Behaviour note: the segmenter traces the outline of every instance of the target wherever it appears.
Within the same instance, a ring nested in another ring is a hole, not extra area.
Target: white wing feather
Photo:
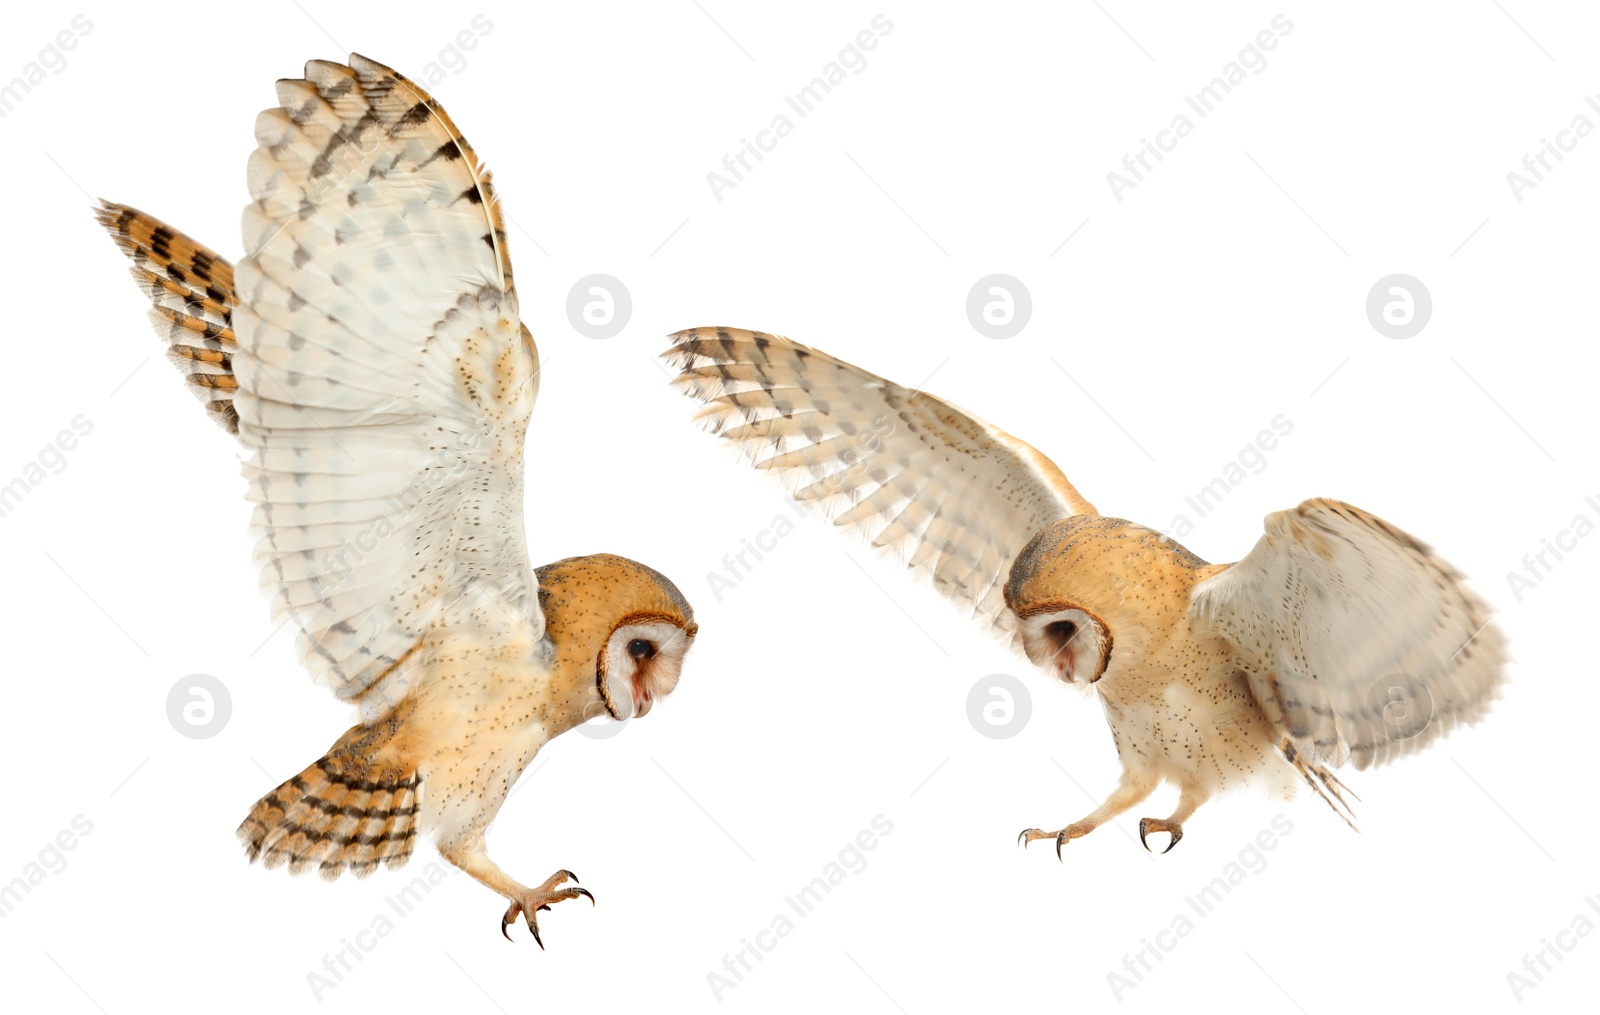
[[[1378,518],[1342,502],[1316,498],[1266,519],[1266,533],[1246,557],[1195,587],[1189,613],[1196,622],[1232,644],[1268,719],[1301,753],[1333,767],[1349,761],[1359,768],[1386,763],[1416,750],[1460,724],[1476,721],[1488,708],[1503,677],[1506,646],[1484,603],[1462,585],[1462,577],[1421,542]]]
[[[870,538],[872,546],[898,555],[913,570],[1019,650],[1013,614],[1003,605],[1003,586],[1015,556],[1041,528],[1066,516],[1096,512],[1049,459],[1027,444],[940,398],[904,387],[787,338],[739,329],[699,328],[675,334],[664,358],[681,368],[675,386],[704,405],[698,417],[735,444],[756,468],[780,476],[799,500],[819,503],[834,523]]]
[[[499,211],[488,175],[437,102],[391,69],[354,55],[349,67],[318,61],[307,64],[305,79],[278,82],[280,106],[259,115],[243,227],[246,255],[236,269],[237,409],[263,586],[271,592],[275,611],[297,623],[304,664],[343,699],[362,699],[382,677],[400,679],[429,628],[470,619],[481,628],[538,642],[544,632],[535,579],[528,563],[522,517],[522,451],[527,422],[537,391],[537,355],[519,317]]]

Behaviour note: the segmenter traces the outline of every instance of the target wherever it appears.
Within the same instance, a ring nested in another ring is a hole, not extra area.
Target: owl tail
[[[350,729],[326,755],[258,801],[237,831],[251,862],[259,858],[268,870],[286,864],[294,875],[316,868],[325,880],[334,880],[348,867],[359,878],[371,873],[380,862],[394,869],[407,863],[415,844],[421,783],[415,763],[404,760],[395,746],[395,732],[401,724],[393,717]]]
[[[236,345],[231,316],[238,299],[233,287],[234,269],[228,261],[157,219],[128,206],[103,201],[94,211],[97,220],[133,263],[131,270],[135,281],[152,303],[149,317],[156,331],[168,343],[168,357],[186,377],[192,389],[218,423],[230,432],[237,433],[238,417],[232,399],[238,385],[231,366]]]

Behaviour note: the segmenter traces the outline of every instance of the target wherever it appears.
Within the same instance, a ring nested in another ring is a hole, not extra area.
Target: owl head
[[[1051,524],[1035,535],[1014,560],[1004,591],[1005,603],[1017,619],[1023,647],[1029,660],[1069,683],[1093,684],[1106,674],[1119,641],[1144,648],[1173,620],[1164,609],[1176,584],[1186,589],[1204,562],[1159,532],[1125,520],[1094,515],[1074,515]]]
[[[547,633],[557,652],[557,668],[577,671],[588,681],[590,700],[598,702],[611,717],[621,720],[642,716],[677,686],[685,655],[698,631],[690,604],[668,578],[646,565],[608,553],[563,559],[536,569]]]

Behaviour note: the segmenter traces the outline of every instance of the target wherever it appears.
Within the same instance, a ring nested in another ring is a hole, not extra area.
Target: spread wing
[[[1194,587],[1190,616],[1232,644],[1264,714],[1299,752],[1335,767],[1349,760],[1359,769],[1392,761],[1416,750],[1460,724],[1474,722],[1487,710],[1502,679],[1505,644],[1484,603],[1462,585],[1462,577],[1418,540],[1364,511],[1335,500],[1315,499],[1266,518],[1266,533],[1246,557]]]
[[[471,624],[477,637],[541,639],[544,627],[522,524],[522,447],[538,381],[537,353],[519,317],[500,212],[488,173],[440,106],[419,87],[387,67],[352,54],[349,66],[313,60],[302,79],[277,82],[279,106],[259,114],[248,176],[252,201],[242,216],[246,255],[235,270],[233,397],[253,512],[257,559],[276,614],[287,614],[299,628],[303,662],[344,699],[361,699],[384,678],[403,680],[430,634]]]
[[[1002,587],[1015,557],[1041,527],[1071,514],[1096,512],[1053,463],[1027,444],[937,397],[909,389],[786,338],[738,329],[699,328],[676,333],[663,357],[680,369],[674,385],[704,406],[696,417],[734,443],[756,468],[779,476],[799,500],[818,503],[835,523],[869,538],[873,546],[893,552],[994,633],[1010,638],[1016,633],[1013,617],[1004,605]]]

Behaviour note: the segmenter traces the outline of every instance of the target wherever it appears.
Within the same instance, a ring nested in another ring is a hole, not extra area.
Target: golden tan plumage
[[[558,626],[564,635],[554,640],[557,670],[579,671],[598,662],[597,683],[607,715],[619,719],[644,715],[658,697],[672,691],[678,673],[638,671],[636,685],[628,687],[638,709],[630,713],[622,694],[610,679],[612,663],[603,650],[622,627],[663,624],[671,628],[667,639],[686,643],[699,633],[691,607],[672,583],[653,569],[634,561],[605,553],[561,560],[537,569],[541,601],[548,623]]]
[[[153,304],[149,314],[152,325],[168,342],[168,358],[185,374],[193,390],[224,429],[237,434],[238,421],[231,394],[236,387],[231,362],[237,341],[232,326],[232,311],[237,302],[233,287],[233,266],[223,258],[156,219],[128,206],[102,201],[94,215],[132,262],[132,277]]]
[[[1160,533],[1133,522],[1099,515],[1044,455],[969,413],[785,338],[730,328],[699,328],[675,334],[664,357],[680,369],[675,385],[703,405],[698,415],[756,465],[786,480],[799,498],[820,501],[834,521],[891,550],[1042,667],[1101,699],[1123,767],[1122,781],[1100,808],[1058,831],[1026,830],[1022,840],[1054,839],[1059,847],[1142,801],[1163,780],[1179,786],[1180,802],[1170,818],[1142,820],[1140,832],[1166,831],[1175,845],[1189,816],[1218,790],[1256,780],[1289,794],[1302,782],[1348,813],[1343,787],[1331,770],[1351,761],[1358,769],[1399,758],[1485,713],[1503,676],[1504,643],[1485,606],[1430,549],[1395,527],[1350,505],[1320,498],[1268,517],[1261,542],[1235,565],[1210,565]]]
[[[562,560],[535,571],[528,561],[523,518],[523,443],[539,383],[538,352],[519,315],[501,212],[488,172],[438,103],[397,72],[353,54],[348,65],[311,61],[303,79],[277,82],[279,105],[258,116],[243,229],[246,255],[236,266],[148,215],[123,205],[103,204],[95,214],[129,258],[173,361],[242,447],[262,589],[297,630],[301,659],[316,680],[359,708],[360,720],[323,757],[261,799],[238,829],[250,858],[332,878],[405,863],[420,833],[430,833],[444,856],[510,901],[501,927],[524,915],[537,940],[537,910],[586,893],[565,870],[529,889],[488,859],[483,833],[530,760],[548,740],[597,715],[640,716],[674,687],[696,629],[690,606],[667,578],[642,565],[606,554]]]
[[[268,869],[287,863],[295,875],[315,868],[324,878],[333,879],[347,869],[363,877],[382,863],[390,867],[403,866],[412,853],[418,828],[417,792],[420,782],[415,759],[422,753],[411,740],[415,735],[407,721],[411,703],[404,701],[379,722],[354,726],[319,760],[260,800],[239,827],[250,860],[260,859]]]

